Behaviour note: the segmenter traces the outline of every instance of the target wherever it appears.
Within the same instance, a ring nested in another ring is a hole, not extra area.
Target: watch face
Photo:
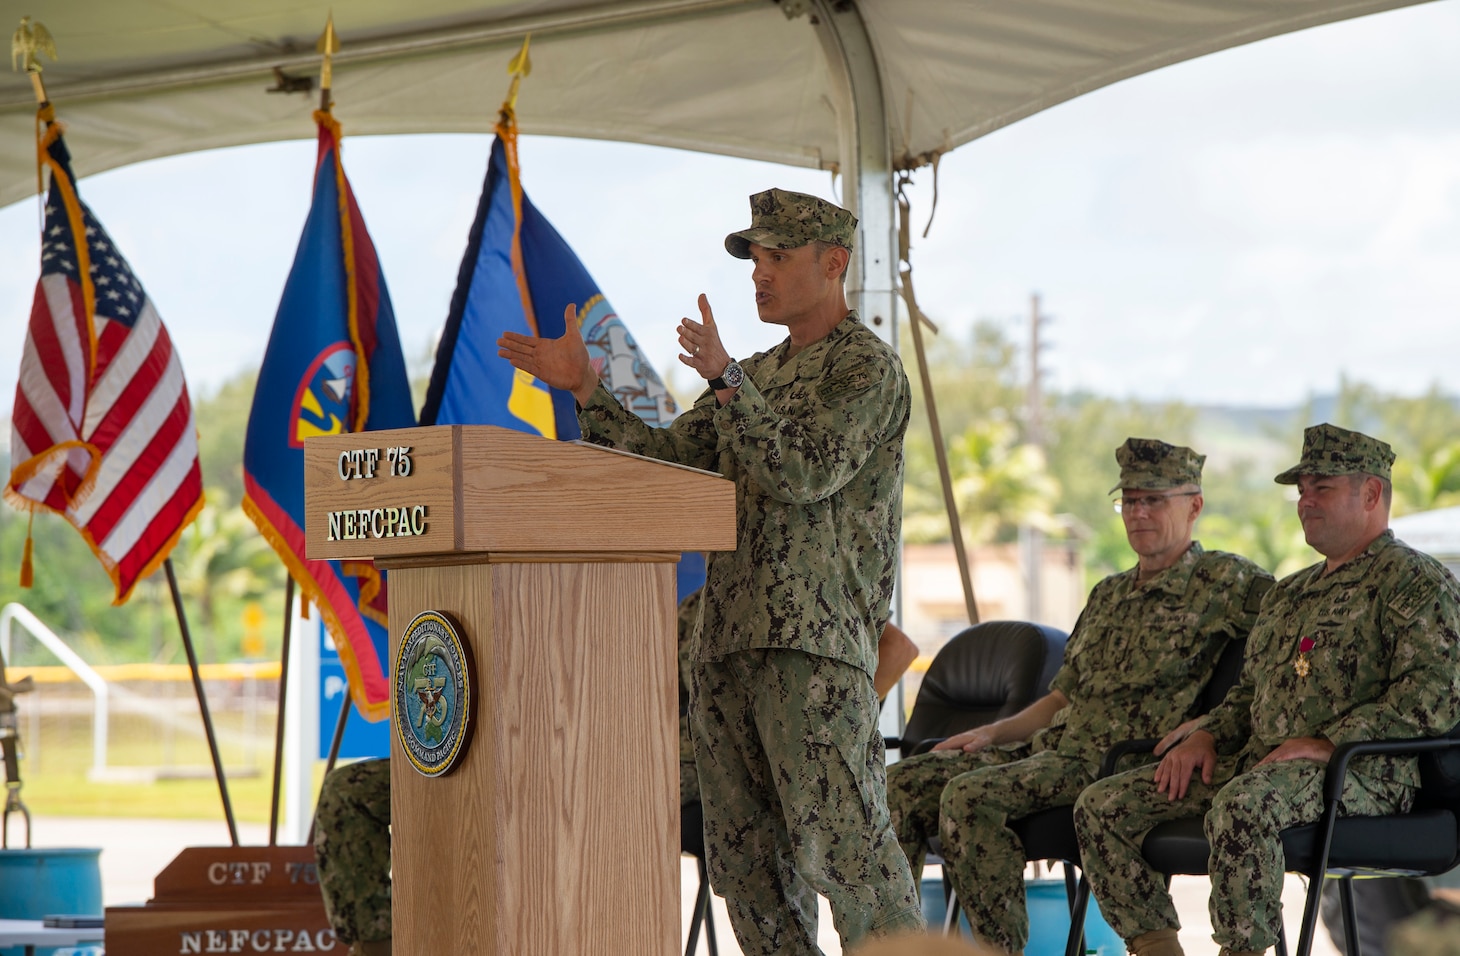
[[[742,368],[735,362],[733,361],[728,364],[721,377],[728,388],[737,388],[743,383],[744,375]]]

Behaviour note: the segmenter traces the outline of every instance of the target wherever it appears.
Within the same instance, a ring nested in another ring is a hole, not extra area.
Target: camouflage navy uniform
[[[694,637],[699,623],[702,589],[697,589],[682,600],[678,607],[677,631],[678,635],[679,707],[679,760],[680,802],[682,806],[699,800],[700,795],[692,736],[690,731],[688,709],[695,660]]]
[[[651,429],[623,409],[601,385],[578,416],[585,438],[656,458],[717,471],[736,484],[737,551],[710,554],[691,711],[712,885],[726,900],[741,948],[748,954],[817,954],[817,892],[828,898],[844,946],[874,935],[921,927],[922,921],[908,866],[887,820],[883,747],[873,680],[880,626],[888,617],[899,537],[904,437],[910,410],[910,388],[896,353],[851,313],[824,337],[791,356],[789,339],[740,363],[746,377],[731,401],[721,408],[710,390],[667,428]],[[731,253],[744,255],[747,243],[801,246],[816,238],[849,247],[856,220],[847,212],[813,197],[775,190],[752,197],[753,228],[726,238]]]
[[[1247,559],[1222,552],[1206,552],[1194,541],[1175,564],[1142,583],[1135,568],[1106,578],[1095,586],[1066,647],[1064,663],[1050,685],[1070,702],[1031,741],[970,753],[959,750],[929,752],[894,764],[888,771],[889,804],[895,829],[916,874],[921,869],[930,836],[940,834],[946,869],[976,936],[1008,953],[1023,951],[1029,931],[1023,887],[1024,851],[1007,822],[1053,806],[1070,805],[1095,778],[1104,752],[1117,741],[1158,735],[1192,715],[1198,696],[1229,640],[1246,637],[1272,577]],[[1120,487],[1161,490],[1199,483],[1202,455],[1150,439],[1130,439],[1116,452],[1123,469]]]
[[[1201,724],[1215,739],[1218,757],[1211,785],[1194,773],[1185,798],[1174,801],[1156,790],[1151,766],[1110,777],[1087,788],[1076,805],[1075,819],[1087,876],[1109,924],[1127,941],[1151,931],[1179,928],[1179,920],[1161,876],[1145,864],[1139,849],[1146,832],[1162,821],[1205,813],[1212,885],[1210,907],[1215,940],[1228,952],[1260,951],[1276,943],[1280,921],[1284,858],[1278,834],[1282,828],[1314,822],[1321,816],[1325,763],[1304,758],[1253,766],[1287,739],[1318,736],[1338,745],[1351,740],[1444,735],[1460,718],[1460,585],[1440,563],[1398,541],[1386,530],[1358,555],[1326,574],[1324,561],[1282,580],[1269,592],[1250,637],[1240,682]],[[1385,443],[1326,425],[1306,429],[1303,462],[1278,477],[1279,482],[1294,483],[1299,475],[1371,474],[1387,480],[1393,456]],[[1410,807],[1419,778],[1416,757],[1367,756],[1354,760],[1339,804],[1342,815],[1402,812]]]
[[[387,940],[391,937],[390,827],[391,811],[389,759],[369,759],[337,767],[324,779],[316,811],[315,846],[320,886],[326,913],[339,941],[346,944]]]

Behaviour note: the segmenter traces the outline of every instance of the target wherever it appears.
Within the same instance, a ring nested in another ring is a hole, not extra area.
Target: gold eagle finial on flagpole
[[[332,56],[340,50],[340,43],[333,25],[332,10],[328,16],[326,26],[317,43],[316,49],[322,56],[322,61],[320,77],[321,94],[320,109],[328,111],[331,107],[332,67]]]
[[[38,54],[44,55],[55,61],[58,57],[53,37],[43,24],[27,16],[21,18],[20,23],[11,40],[12,69],[18,71],[22,70],[29,75],[39,103],[45,103],[47,98],[41,78],[43,68]]]

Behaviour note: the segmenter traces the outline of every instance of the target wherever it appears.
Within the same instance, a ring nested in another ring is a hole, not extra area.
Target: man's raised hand
[[[688,318],[683,318],[678,329],[679,341],[684,353],[677,357],[682,363],[694,369],[706,380],[719,377],[732,359],[721,342],[716,323],[706,295],[700,294],[697,301],[702,321],[696,322]]]
[[[508,360],[514,367],[531,375],[552,387],[570,391],[581,406],[586,403],[598,385],[599,379],[591,364],[577,318],[576,305],[571,303],[564,308],[565,334],[557,339],[544,338],[507,331],[498,339],[499,356]]]

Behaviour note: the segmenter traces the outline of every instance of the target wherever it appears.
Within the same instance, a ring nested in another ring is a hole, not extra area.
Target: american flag
[[[42,241],[42,262],[20,368],[11,431],[12,472],[5,490],[7,499],[23,510],[45,509],[63,515],[80,531],[114,581],[117,605],[126,601],[136,583],[159,566],[204,502],[196,428],[180,361],[158,314],[128,264],[89,209],[80,201],[58,124],[52,124],[41,141],[51,176]]]

